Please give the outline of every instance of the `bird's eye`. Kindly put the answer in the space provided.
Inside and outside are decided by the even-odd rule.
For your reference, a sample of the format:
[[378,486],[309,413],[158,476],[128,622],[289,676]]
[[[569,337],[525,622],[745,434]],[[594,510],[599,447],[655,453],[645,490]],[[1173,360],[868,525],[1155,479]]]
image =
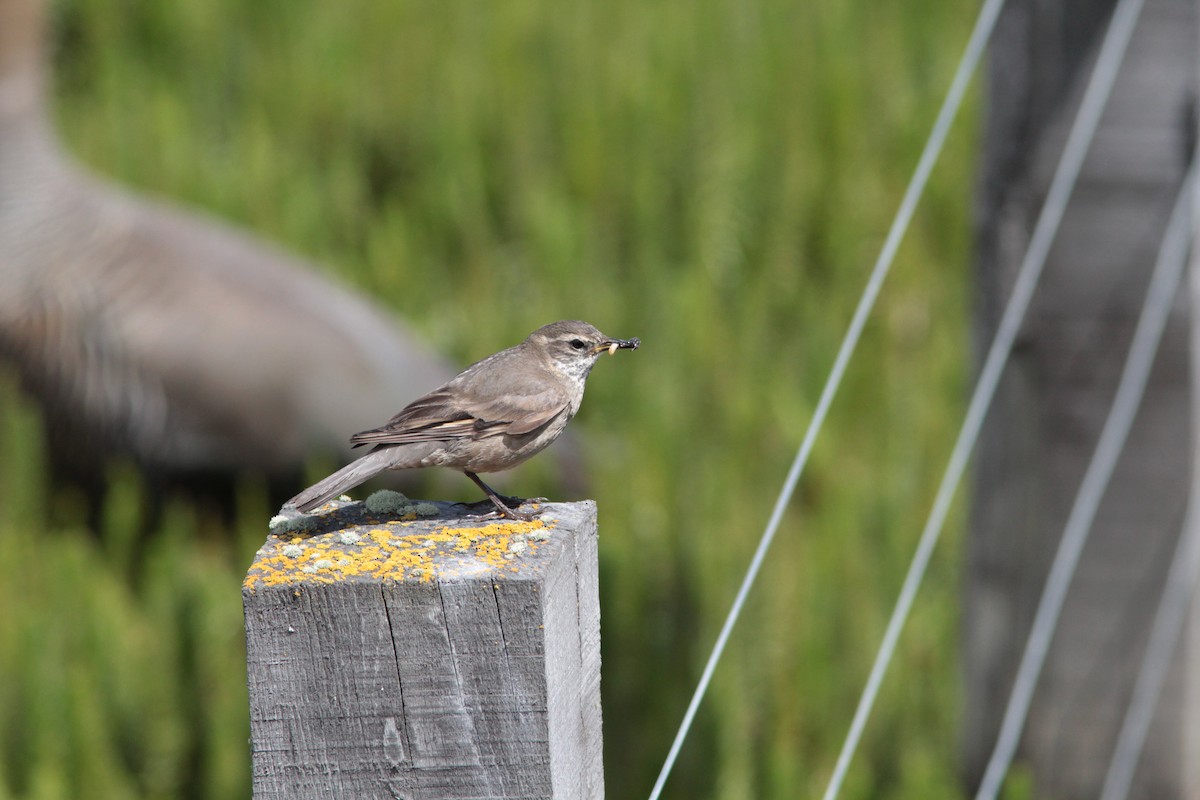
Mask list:
[[575,351],[580,351],[586,348],[586,343],[579,339],[572,339],[569,344]]

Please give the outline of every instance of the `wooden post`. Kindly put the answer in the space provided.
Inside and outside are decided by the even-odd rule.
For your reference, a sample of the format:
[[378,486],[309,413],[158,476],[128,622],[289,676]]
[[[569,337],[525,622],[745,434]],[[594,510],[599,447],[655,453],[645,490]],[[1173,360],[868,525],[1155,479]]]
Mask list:
[[320,519],[321,527],[300,533],[272,534],[257,554],[244,586],[255,800],[350,797],[431,800],[435,798],[602,798],[599,621],[596,508],[589,502],[549,505],[536,522],[482,521],[462,517],[461,508],[445,504],[411,504],[374,517],[362,503],[343,504]]
[[[1197,81],[1197,0],[1148,0],[980,441],[972,500],[963,629],[965,689],[963,745],[966,783],[973,792],[991,752],[1034,614],[1069,511],[1108,412],[1163,233],[1192,152]],[[1138,416],[1099,511],[1066,602],[1025,726],[1016,766],[1032,776],[1036,796],[1069,800],[1098,797],[1188,505],[1192,466],[1189,308],[1180,301],[1172,312]],[[1010,0],[993,43],[979,208],[977,317],[981,346],[990,342],[1025,249],[1112,6],[1112,1]],[[1197,754],[1186,750],[1185,683],[1198,672],[1195,651],[1179,648],[1136,774],[1130,797],[1180,797]]]

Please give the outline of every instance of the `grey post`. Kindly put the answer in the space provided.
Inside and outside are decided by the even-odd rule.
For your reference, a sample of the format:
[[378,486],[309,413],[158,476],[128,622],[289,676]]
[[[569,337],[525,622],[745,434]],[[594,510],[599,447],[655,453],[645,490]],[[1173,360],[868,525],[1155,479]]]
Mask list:
[[[1196,0],[1146,0],[1145,7],[980,442],[971,511],[963,627],[965,694],[963,743],[965,783],[974,792],[992,747],[1064,523],[1108,412],[1164,230],[1194,145],[1199,7]],[[1189,503],[1195,426],[1189,306],[1181,296],[1172,314],[1139,413],[1084,550],[1025,726],[1016,764],[1033,779],[1035,797],[1097,798],[1138,671],[1157,604]],[[977,325],[981,346],[989,342],[1022,256],[1113,2],[1109,0],[1010,0],[993,41],[979,197]],[[1184,782],[1199,760],[1187,738],[1198,718],[1185,712],[1197,671],[1196,652],[1182,646],[1177,652],[1133,782],[1131,797],[1190,797]]]
[[531,523],[466,518],[447,504],[425,504],[373,518],[361,503],[342,504],[314,530],[271,535],[257,554],[244,585],[254,796],[258,800],[313,798],[556,798],[602,798],[599,620],[596,507],[590,502],[547,505],[540,519]]

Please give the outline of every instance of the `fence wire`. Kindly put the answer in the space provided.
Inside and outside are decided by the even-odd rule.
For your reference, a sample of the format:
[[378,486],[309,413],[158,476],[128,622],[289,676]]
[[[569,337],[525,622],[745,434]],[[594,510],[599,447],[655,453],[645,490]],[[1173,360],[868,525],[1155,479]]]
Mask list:
[[[994,800],[1011,765],[1038,678],[1072,577],[1101,497],[1124,444],[1133,415],[1141,398],[1150,363],[1161,331],[1150,328],[1142,315],[1111,412],[1080,488],[1060,542],[1017,674],[995,747],[976,795],[976,800]],[[1115,10],[1075,126],[1087,116],[1097,123],[1115,79],[1143,5],[1143,0],[1120,0]],[[1161,253],[1148,296],[1162,291],[1162,257]],[[1181,212],[1177,203],[1172,225]],[[1076,158],[1082,163],[1083,153],[1081,149]]]
[[[1123,800],[1127,798],[1171,659],[1176,647],[1200,570],[1200,510],[1195,499],[1197,492],[1194,487],[1192,497],[1151,630],[1127,711],[1122,724],[1102,789],[1101,800]],[[1169,229],[1163,248],[1165,257],[1177,259],[1176,272],[1172,277],[1176,290],[1182,279],[1189,241],[1197,229],[1195,166],[1193,159],[1193,166],[1178,204],[1186,208],[1178,212],[1172,222],[1179,230]],[[1197,277],[1193,266],[1193,292]],[[1168,247],[1175,249],[1169,256],[1165,255]]]
[[715,643],[659,775],[649,796],[651,800],[658,800],[739,616],[781,522],[857,343],[944,144],[975,70],[993,31],[1004,0],[985,0],[933,127],[856,309],[797,454],[793,461],[742,583]]
[[1069,134],[1004,313],[988,353],[928,519],[889,623],[823,800],[833,800],[838,795],[900,635],[940,534],[957,488],[979,434],[1002,373],[1077,180],[1085,156],[1092,141],[1142,5],[1142,0],[1120,0]]

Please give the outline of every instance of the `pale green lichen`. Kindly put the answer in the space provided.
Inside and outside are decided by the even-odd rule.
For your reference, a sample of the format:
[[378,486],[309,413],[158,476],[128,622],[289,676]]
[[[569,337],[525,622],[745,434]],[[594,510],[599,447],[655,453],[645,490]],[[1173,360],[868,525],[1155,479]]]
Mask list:
[[376,514],[402,514],[411,510],[414,504],[402,493],[390,490],[380,490],[370,495],[365,502],[367,510]]
[[301,514],[296,516],[287,516],[279,515],[271,519],[270,527],[271,533],[280,534],[303,532],[314,529],[319,525],[316,517]]
[[437,516],[439,513],[438,509],[434,504],[427,502],[419,502],[412,506],[411,510],[419,517],[430,517]]

